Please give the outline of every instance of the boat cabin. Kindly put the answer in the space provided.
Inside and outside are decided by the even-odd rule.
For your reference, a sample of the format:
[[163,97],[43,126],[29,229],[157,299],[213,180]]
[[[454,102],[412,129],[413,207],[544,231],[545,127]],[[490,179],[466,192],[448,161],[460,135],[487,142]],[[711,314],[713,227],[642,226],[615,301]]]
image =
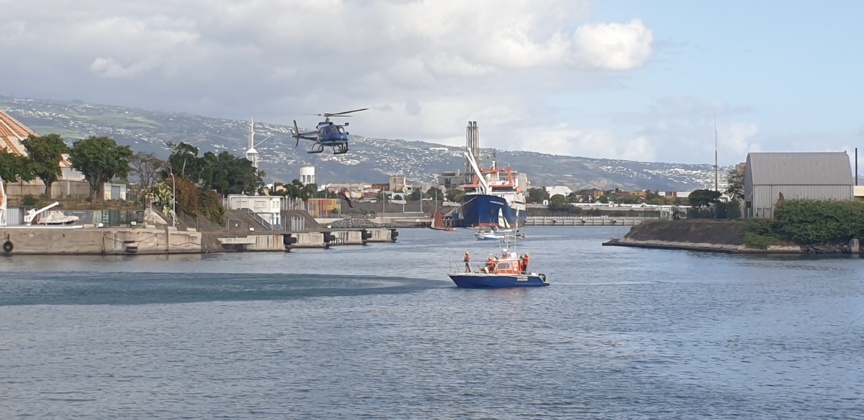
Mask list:
[[494,259],[487,262],[483,269],[483,273],[500,274],[517,275],[522,273],[522,261],[516,253],[512,252],[506,253],[499,259]]

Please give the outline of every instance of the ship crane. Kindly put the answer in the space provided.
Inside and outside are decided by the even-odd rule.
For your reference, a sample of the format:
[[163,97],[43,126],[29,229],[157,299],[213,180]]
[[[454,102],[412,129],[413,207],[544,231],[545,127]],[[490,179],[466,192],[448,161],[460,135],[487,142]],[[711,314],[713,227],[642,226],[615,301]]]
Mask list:
[[468,160],[478,179],[478,185],[479,193],[484,194],[489,194],[490,189],[488,183],[482,174],[474,158],[470,148],[467,149],[469,150],[465,152],[465,155]]

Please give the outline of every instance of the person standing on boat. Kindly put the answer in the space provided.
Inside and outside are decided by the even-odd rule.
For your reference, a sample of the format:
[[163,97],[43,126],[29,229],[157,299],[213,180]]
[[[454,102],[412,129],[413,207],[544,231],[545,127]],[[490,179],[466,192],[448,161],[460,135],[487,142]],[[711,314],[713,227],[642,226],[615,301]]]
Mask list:
[[527,269],[529,262],[529,253],[526,252],[522,258],[521,260],[522,272],[523,274],[527,273]]
[[470,254],[467,250],[465,253],[464,260],[463,258],[465,265],[465,271],[466,273],[470,273],[471,272],[470,265]]

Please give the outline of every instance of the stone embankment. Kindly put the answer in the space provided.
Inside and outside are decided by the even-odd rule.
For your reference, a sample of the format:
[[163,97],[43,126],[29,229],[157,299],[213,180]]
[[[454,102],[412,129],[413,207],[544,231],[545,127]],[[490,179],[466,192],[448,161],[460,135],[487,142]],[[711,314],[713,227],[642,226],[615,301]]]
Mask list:
[[746,247],[744,241],[746,221],[721,221],[706,219],[696,219],[694,220],[666,221],[648,221],[633,227],[624,237],[606,242],[603,246],[621,246],[731,253],[774,254],[858,254],[862,251],[856,239],[848,244],[842,245],[797,245],[793,244],[768,246],[768,249],[756,249]]
[[674,249],[718,252],[735,253],[761,251],[746,248],[744,244],[744,221],[687,220],[678,221],[647,221],[634,227],[622,238],[612,240],[603,244],[609,246],[625,246],[649,248]]

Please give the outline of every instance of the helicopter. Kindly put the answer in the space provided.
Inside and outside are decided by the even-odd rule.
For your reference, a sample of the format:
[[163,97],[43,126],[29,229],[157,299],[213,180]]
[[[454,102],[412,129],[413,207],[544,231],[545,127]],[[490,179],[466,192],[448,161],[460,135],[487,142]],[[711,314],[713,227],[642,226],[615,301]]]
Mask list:
[[324,151],[325,146],[332,148],[334,155],[339,154],[343,154],[348,152],[348,137],[349,133],[344,129],[350,124],[347,122],[342,125],[335,124],[329,120],[332,117],[351,117],[350,113],[358,112],[367,110],[368,108],[359,109],[334,113],[312,114],[325,117],[325,121],[317,123],[316,131],[300,132],[295,119],[292,135],[296,140],[295,148],[299,145],[300,139],[310,140],[316,142],[307,153],[320,153]]

